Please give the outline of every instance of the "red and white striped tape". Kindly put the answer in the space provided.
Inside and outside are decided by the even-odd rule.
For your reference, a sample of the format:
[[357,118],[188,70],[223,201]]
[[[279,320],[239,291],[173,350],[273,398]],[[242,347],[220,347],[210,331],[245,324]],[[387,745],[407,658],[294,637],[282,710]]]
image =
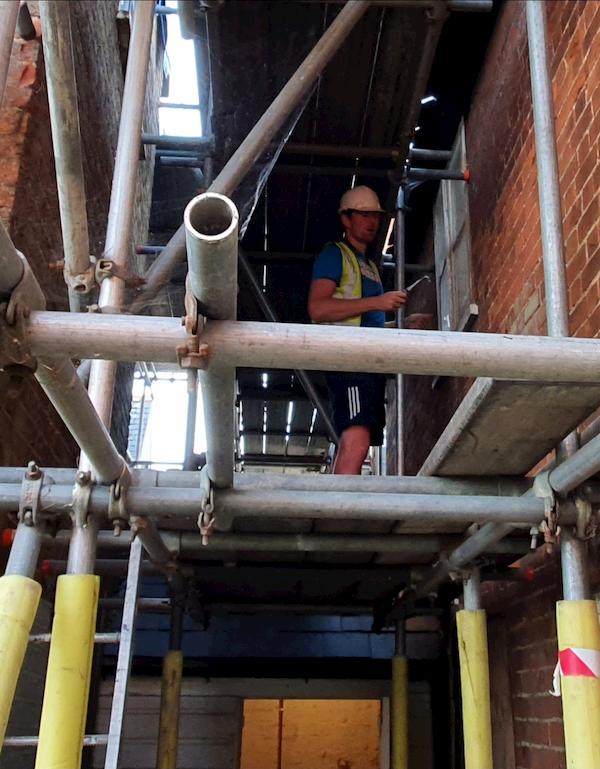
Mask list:
[[549,691],[553,696],[560,697],[560,676],[600,678],[600,650],[573,647],[569,647],[559,652],[559,659],[553,674],[553,689]]

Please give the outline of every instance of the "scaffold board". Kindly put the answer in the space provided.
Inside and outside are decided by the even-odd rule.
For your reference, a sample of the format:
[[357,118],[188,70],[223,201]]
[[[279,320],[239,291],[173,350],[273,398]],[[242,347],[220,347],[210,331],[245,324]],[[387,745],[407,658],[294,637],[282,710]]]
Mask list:
[[600,405],[600,385],[568,383],[541,384],[537,382],[503,380],[480,378],[475,381],[420,469],[419,475],[524,475],[546,456],[567,435],[595,411]]

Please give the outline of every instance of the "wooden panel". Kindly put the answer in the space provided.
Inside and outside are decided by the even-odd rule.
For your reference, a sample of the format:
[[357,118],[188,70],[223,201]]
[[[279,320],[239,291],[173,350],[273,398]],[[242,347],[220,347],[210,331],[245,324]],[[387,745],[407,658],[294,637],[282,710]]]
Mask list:
[[[379,769],[389,769],[389,720],[386,716],[389,699],[362,701],[350,700],[246,700],[244,707],[244,726],[241,769],[308,769],[338,769],[345,766],[354,769],[369,769],[375,765]],[[433,769],[433,743],[430,688],[426,681],[410,682],[409,698],[409,769]],[[336,682],[334,688],[343,689],[345,682]],[[278,718],[281,706],[283,719]]]
[[318,701],[313,700],[301,701],[285,701],[283,716],[282,769],[378,769],[380,701],[354,701],[350,700]]
[[280,727],[280,709],[282,700],[276,699],[267,700],[262,699],[244,701],[244,723],[240,765],[241,769],[262,769],[279,767]]
[[524,475],[542,459],[570,432],[595,411],[600,403],[600,385],[564,383],[552,384],[478,378],[470,389],[421,468],[419,475]]
[[244,709],[244,729],[241,768],[246,769],[309,769],[379,769],[380,700],[291,700],[268,700],[246,701]]

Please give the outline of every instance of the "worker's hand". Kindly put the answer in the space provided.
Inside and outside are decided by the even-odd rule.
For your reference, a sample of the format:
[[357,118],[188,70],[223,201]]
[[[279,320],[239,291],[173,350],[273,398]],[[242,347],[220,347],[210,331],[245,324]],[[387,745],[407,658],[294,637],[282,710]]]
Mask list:
[[405,304],[407,297],[406,291],[401,290],[399,291],[389,291],[378,297],[378,309],[385,311],[395,311]]
[[424,330],[433,329],[433,315],[426,313],[414,313],[405,317],[404,324],[405,328],[410,329]]

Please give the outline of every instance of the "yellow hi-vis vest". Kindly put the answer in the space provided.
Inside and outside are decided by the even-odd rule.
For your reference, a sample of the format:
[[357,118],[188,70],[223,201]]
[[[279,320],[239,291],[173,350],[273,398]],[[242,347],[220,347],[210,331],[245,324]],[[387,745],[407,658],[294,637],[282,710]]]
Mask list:
[[[333,243],[340,249],[342,257],[342,273],[339,286],[334,291],[333,297],[347,299],[357,299],[362,297],[362,272],[359,260],[352,249],[343,241]],[[340,325],[361,326],[361,314],[330,324],[332,325]],[[367,261],[371,274],[369,277],[381,282],[377,266],[370,260]]]

